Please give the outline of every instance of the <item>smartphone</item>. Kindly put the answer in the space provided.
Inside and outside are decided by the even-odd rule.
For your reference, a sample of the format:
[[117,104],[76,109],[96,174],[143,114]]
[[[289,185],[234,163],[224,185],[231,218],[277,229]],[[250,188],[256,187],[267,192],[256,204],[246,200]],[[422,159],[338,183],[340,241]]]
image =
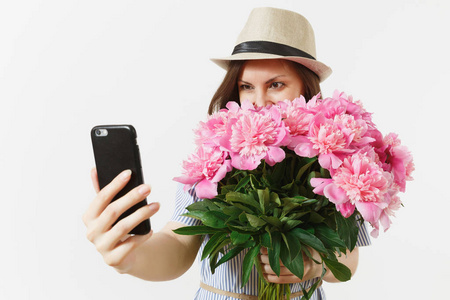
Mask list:
[[[111,182],[120,173],[125,170],[130,169],[132,173],[130,180],[124,188],[111,200],[114,201],[125,195],[134,188],[144,183],[139,147],[137,143],[137,134],[135,128],[131,125],[102,125],[93,127],[91,131],[91,137],[98,177],[99,185],[101,189]],[[147,219],[134,228],[129,234],[140,235],[148,234],[151,228],[149,219]],[[119,217],[116,223],[134,212],[141,207],[147,205],[147,200],[145,199],[130,208]]]

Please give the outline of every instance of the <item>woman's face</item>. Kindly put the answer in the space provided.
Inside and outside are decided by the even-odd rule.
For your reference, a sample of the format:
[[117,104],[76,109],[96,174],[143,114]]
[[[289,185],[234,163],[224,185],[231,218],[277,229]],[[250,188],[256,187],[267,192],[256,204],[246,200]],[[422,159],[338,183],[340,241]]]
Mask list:
[[303,94],[303,82],[292,64],[287,61],[275,59],[277,60],[250,60],[245,63],[242,68],[239,75],[237,85],[238,83],[239,97],[241,102],[247,100],[258,106],[265,106],[270,104],[274,104],[285,99],[292,100]]

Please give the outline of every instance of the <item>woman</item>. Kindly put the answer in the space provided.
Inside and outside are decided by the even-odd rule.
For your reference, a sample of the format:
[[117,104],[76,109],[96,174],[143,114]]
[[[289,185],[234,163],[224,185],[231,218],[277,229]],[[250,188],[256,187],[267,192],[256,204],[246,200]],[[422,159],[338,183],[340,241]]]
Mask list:
[[[224,107],[228,101],[250,100],[256,106],[263,106],[304,95],[307,100],[321,91],[319,83],[331,73],[331,69],[315,59],[315,47],[314,34],[308,21],[300,15],[289,11],[271,8],[257,8],[252,11],[244,28],[239,37],[232,55],[226,58],[212,60],[227,69],[227,74],[210,103],[209,114]],[[110,205],[111,199],[125,186],[131,176],[130,171],[124,171],[105,188],[99,191],[96,171],[92,170],[92,178],[97,195],[84,215],[83,220],[88,230],[87,236],[104,258],[105,262],[121,273],[127,273],[146,280],[157,281],[174,279],[183,274],[192,264],[198,252],[201,251],[207,240],[202,242],[198,236],[185,236],[173,234],[173,230],[186,225],[198,225],[198,220],[181,216],[185,207],[197,199],[193,189],[186,193],[180,188],[177,192],[176,209],[172,218],[159,233],[128,237],[127,233],[139,223],[155,214],[159,208],[159,204],[152,203],[111,227],[121,213],[150,194],[150,186],[142,185]],[[201,262],[201,287],[197,293],[196,299],[253,299],[257,292],[257,275],[254,269],[248,284],[241,289],[241,266],[244,252],[232,260],[220,266],[214,276],[210,273],[207,259]],[[301,288],[300,284],[307,288],[313,284],[322,273],[321,266],[308,259],[305,260],[305,273],[303,281],[296,277],[286,268],[282,266],[280,277],[276,276],[268,262],[267,250],[263,249],[260,256],[266,280],[277,283],[293,283],[291,288],[294,297],[299,300]],[[353,252],[339,259],[348,266],[353,274],[356,269],[358,261],[358,247]],[[362,246],[370,243],[365,229],[362,225],[357,246]],[[319,288],[313,295],[313,299],[325,299],[323,289]],[[324,281],[337,281],[330,271],[324,277]]]

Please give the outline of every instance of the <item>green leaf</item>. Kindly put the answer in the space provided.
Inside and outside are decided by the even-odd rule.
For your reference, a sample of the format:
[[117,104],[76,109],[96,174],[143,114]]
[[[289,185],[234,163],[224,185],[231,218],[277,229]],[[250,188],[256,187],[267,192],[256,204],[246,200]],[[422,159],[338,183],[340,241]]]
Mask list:
[[333,230],[327,226],[322,224],[315,226],[315,234],[323,243],[327,248],[340,247],[346,247],[346,245],[340,238],[336,231]]
[[219,210],[223,211],[224,208],[229,207],[230,207],[230,205],[226,203],[225,204],[224,198],[225,200],[225,197],[219,196],[221,198],[216,197],[215,199],[214,197],[214,204],[217,205],[218,209]]
[[235,203],[237,202],[231,204],[231,205],[240,209],[243,211],[247,212],[248,213],[253,214],[256,212],[254,211],[250,208],[246,206],[239,203]]
[[243,212],[239,215],[238,219],[240,223],[245,224],[248,222],[247,214],[244,212]]
[[299,220],[287,220],[284,225],[283,227],[283,231],[288,231],[294,228],[303,223],[303,221]]
[[290,260],[294,260],[300,253],[301,255],[301,245],[299,240],[298,237],[291,232],[288,232],[285,234],[288,245],[290,257]]
[[327,249],[325,248],[323,243],[314,235],[307,231],[300,228],[296,228],[290,231],[295,236],[297,236],[302,243],[320,252],[325,253],[327,252]]
[[191,212],[192,211],[196,210],[200,211],[219,210],[219,208],[215,203],[208,199],[204,199],[201,201],[195,202],[186,207],[187,210]]
[[244,257],[242,268],[243,268],[243,275],[241,288],[242,287],[246,285],[249,279],[252,269],[253,266],[255,262],[255,258],[256,258],[260,251],[261,246],[260,245],[256,245],[248,251]]
[[242,251],[244,250],[244,247],[242,247],[238,246],[233,248],[223,255],[220,259],[215,265],[216,268],[220,265],[232,259],[236,256]]
[[236,245],[242,244],[249,240],[251,236],[250,234],[244,234],[234,231],[232,233],[231,231],[230,237],[233,244]]
[[328,268],[333,274],[335,278],[342,282],[347,281],[351,279],[351,272],[349,268],[343,264],[336,261],[330,260],[325,257],[322,257],[322,259]]
[[270,202],[270,193],[268,188],[267,188],[263,190],[257,190],[258,198],[259,198],[260,208],[263,214],[265,213],[266,207],[268,207]]
[[289,250],[289,246],[286,236],[283,232],[280,232],[281,236],[282,239],[284,243],[282,243],[281,242],[281,247],[283,247],[283,244],[287,247],[288,251]]
[[296,176],[296,181],[300,181],[301,178],[306,171],[317,159],[316,156],[314,159],[309,162],[304,165],[298,172]]
[[281,187],[282,190],[286,190],[288,191],[292,189],[292,187],[295,183],[294,179],[293,181]]
[[209,257],[210,262],[210,266],[211,272],[213,275],[215,272],[216,265],[219,253],[220,252],[216,252]]
[[250,183],[253,190],[257,190],[261,184],[256,178],[253,174],[250,174]]
[[236,231],[240,233],[246,234],[256,232],[260,229],[249,226],[242,226],[229,224],[228,227],[231,231]]
[[240,180],[238,184],[236,186],[234,190],[236,192],[237,192],[242,188],[244,187],[249,183],[250,179],[250,175],[248,175],[246,176]]
[[317,211],[318,211],[322,208],[327,206],[329,203],[329,202],[328,198],[327,198],[323,196],[318,196],[317,199],[318,200],[316,205],[314,209]]
[[311,200],[310,198],[303,196],[295,196],[291,199],[295,199],[293,201],[297,202],[298,203],[302,203],[307,200]]
[[281,206],[281,201],[278,194],[274,192],[271,192],[270,195],[270,203],[274,203],[278,205],[276,206]]
[[273,216],[271,216],[278,219],[282,216],[281,215],[282,210],[279,208],[273,208]]
[[267,248],[272,248],[272,240],[270,232],[265,232],[265,233],[261,235],[261,245]]
[[335,219],[337,227],[337,231],[339,236],[344,242],[347,248],[351,251],[355,248],[359,229],[356,219],[355,214],[345,219],[339,212],[335,212]]
[[286,264],[291,262],[290,254],[289,251],[288,247],[286,243],[281,243],[280,248],[280,258],[283,264],[286,266]]
[[294,220],[300,219],[300,218],[309,213],[309,211],[305,211],[307,212],[297,212],[291,213],[288,215],[289,219]]
[[271,184],[265,176],[263,176],[262,175],[261,180],[263,187],[270,186],[271,186]]
[[[296,203],[285,201],[283,206],[282,208],[284,215],[288,214],[291,210],[296,209],[296,208],[301,206],[301,205]],[[286,199],[285,197],[284,199]]]
[[316,199],[309,199],[305,201],[304,200],[302,204],[304,205],[308,205],[317,203],[319,201]]
[[251,194],[246,194],[235,192],[228,192],[226,196],[226,201],[229,203],[240,203],[248,205],[256,208],[260,211],[259,203],[254,198]]
[[314,292],[322,283],[322,278],[321,278],[312,285],[308,291],[305,290],[303,286],[301,286],[303,294],[305,295],[301,298],[309,299],[311,298]]
[[223,232],[223,230],[217,229],[202,225],[198,225],[200,226],[189,226],[183,227],[173,230],[176,233],[182,235],[201,235],[212,234],[218,232]]
[[331,178],[330,173],[328,170],[321,167],[320,170],[320,177],[323,178]]
[[217,211],[209,211],[204,213],[204,215],[201,219],[204,225],[209,226],[215,228],[224,228],[226,227],[226,223],[225,223],[228,218],[229,217],[225,214],[221,212]]
[[[231,243],[231,239],[227,238],[226,239],[222,241],[219,245],[215,247],[213,251],[211,252],[210,257],[216,257],[215,262],[211,265],[210,265],[212,273],[214,273],[215,269],[217,266],[217,261],[218,253],[223,253],[224,249],[224,247],[230,244]],[[210,262],[211,264],[211,261]]]
[[242,210],[240,208],[233,206],[227,206],[222,209],[222,211],[223,213],[229,216],[234,218],[238,216],[242,213]]
[[304,274],[304,264],[303,257],[300,253],[300,255],[297,255],[294,259],[290,260],[291,261],[284,259],[283,261],[283,255],[282,257],[282,261],[283,263],[289,270],[290,271],[299,278],[302,279]]
[[221,187],[221,195],[228,194],[226,193],[230,192],[234,191],[235,187],[235,185],[224,185],[222,186]]
[[294,197],[287,197],[283,198],[284,202],[283,203],[291,202],[294,203],[298,204],[305,205],[316,203],[319,201],[316,199],[312,199],[307,197],[301,196],[296,196]]
[[309,220],[310,223],[317,223],[315,224],[323,222],[325,218],[316,212],[315,211],[311,211],[310,213]]
[[246,216],[250,225],[255,228],[263,226],[268,223],[266,221],[254,215],[250,214],[246,214]]
[[230,177],[234,178],[232,177],[237,177],[242,174],[245,177],[247,175],[247,171],[245,170],[239,170],[235,169],[232,176]]
[[318,264],[321,264],[321,261],[317,261],[313,256],[309,250],[310,249],[306,246],[305,245],[302,249],[302,253],[306,255],[307,257],[313,261]]
[[276,166],[274,166],[272,169],[272,174],[267,178],[273,183],[277,183],[282,180],[285,176],[284,175],[286,168],[286,160],[284,160],[274,165]]
[[281,241],[281,237],[279,232],[273,232],[272,235],[272,249],[268,247],[268,253],[270,266],[277,276],[280,276],[280,253]]
[[203,260],[204,259],[214,251],[227,237],[227,233],[225,232],[223,233],[217,233],[212,235],[209,240],[206,244],[203,250],[201,259]]
[[181,215],[184,216],[200,220],[202,220],[206,212],[209,212],[207,211],[198,211],[194,210],[183,214]]
[[276,227],[281,229],[282,225],[283,225],[280,220],[276,217],[268,216],[260,216],[260,218],[261,218],[268,223]]

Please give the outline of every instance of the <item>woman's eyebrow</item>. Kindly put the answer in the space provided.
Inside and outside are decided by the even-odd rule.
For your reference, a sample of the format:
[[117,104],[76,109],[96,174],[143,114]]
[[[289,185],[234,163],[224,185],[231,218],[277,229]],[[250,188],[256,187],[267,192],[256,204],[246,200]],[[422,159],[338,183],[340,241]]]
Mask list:
[[[266,81],[265,84],[268,84],[276,80],[281,77],[285,77],[287,75],[278,75]],[[238,82],[241,83],[251,85],[252,83],[245,81],[241,79],[238,79]]]
[[285,77],[287,75],[278,75],[274,77],[265,82],[265,84],[268,84],[276,80],[281,77]]
[[249,82],[243,81],[242,79],[238,79],[238,82],[241,83],[249,85],[251,85],[251,83]]

